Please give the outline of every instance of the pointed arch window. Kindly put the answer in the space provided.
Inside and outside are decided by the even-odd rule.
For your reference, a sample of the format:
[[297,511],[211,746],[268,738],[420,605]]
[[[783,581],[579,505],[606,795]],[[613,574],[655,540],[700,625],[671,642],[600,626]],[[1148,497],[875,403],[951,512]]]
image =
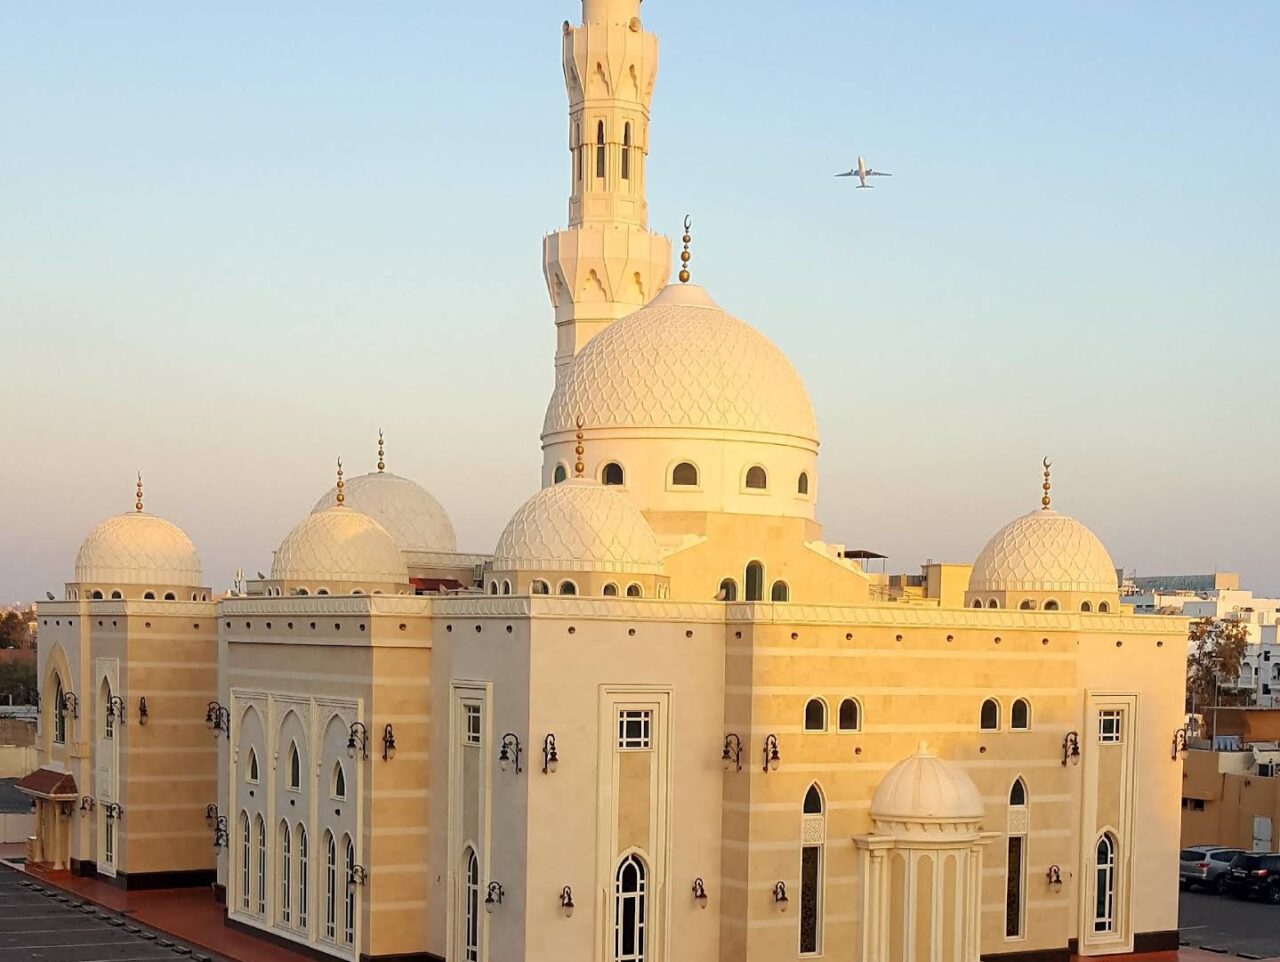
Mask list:
[[596,177],[602,180],[606,175],[606,158],[605,135],[605,125],[603,121],[598,121],[597,127],[596,148]]
[[288,786],[290,790],[297,791],[301,791],[301,762],[299,752],[296,743],[291,742],[289,754],[289,779]]
[[988,609],[998,609],[998,604],[996,599],[989,599],[988,603],[987,605]]
[[1022,938],[1025,934],[1026,875],[1027,855],[1027,833],[1029,826],[1026,807],[1028,799],[1025,782],[1019,776],[1012,784],[1009,795],[1007,850],[1005,894],[1005,939]]
[[757,561],[752,561],[745,567],[745,601],[763,601],[764,572],[763,565]]
[[258,783],[260,778],[259,765],[256,749],[250,746],[249,755],[249,759],[247,769],[247,781],[254,783]]
[[691,462],[681,462],[674,467],[672,474],[672,486],[697,487],[699,482],[698,469]]
[[1092,611],[1092,607],[1090,601],[1083,601],[1080,606],[1081,612],[1087,613]]
[[631,125],[628,121],[624,127],[624,133],[622,154],[621,161],[621,176],[623,180],[629,181],[631,173],[630,169],[631,153]]
[[245,912],[250,911],[251,889],[251,838],[249,817],[247,812],[242,811],[240,818],[241,859],[240,872],[240,899],[241,909]]
[[826,705],[821,699],[813,698],[806,703],[804,715],[804,731],[809,732],[822,732],[826,730]]
[[112,692],[109,682],[104,681],[101,703],[105,708],[103,719],[103,738],[108,739],[114,739],[115,729],[115,709],[111,702]]
[[994,699],[986,699],[982,704],[980,712],[980,730],[985,731],[997,731],[999,728],[999,723],[1000,711],[998,702]]
[[826,827],[824,813],[825,806],[820,787],[815,783],[809,786],[804,798],[802,835],[804,842],[801,852],[799,951],[802,956],[815,955],[820,952],[823,908],[823,869]]
[[334,766],[332,782],[332,795],[334,799],[342,800],[346,799],[347,791],[345,773],[341,761],[337,761]]
[[846,698],[839,704],[838,725],[840,731],[855,732],[860,730],[861,716],[860,706],[854,698]]
[[613,962],[644,962],[647,958],[647,918],[646,865],[637,855],[632,854],[622,860],[615,875],[614,936]]
[[65,691],[60,677],[55,676],[56,684],[54,704],[54,742],[58,744],[66,744],[66,716]]
[[809,815],[821,815],[824,808],[821,793],[816,783],[810,786],[806,794],[803,805],[803,813]]
[[346,877],[348,883],[345,888],[344,915],[344,944],[349,945],[354,945],[355,939],[355,920],[356,916],[355,903],[357,886],[351,883],[356,862],[353,842],[350,836],[344,836],[345,861]]
[[325,914],[324,938],[330,941],[334,941],[336,937],[336,902],[337,880],[337,859],[335,839],[331,831],[326,830],[324,835],[325,855],[325,881],[324,898]]
[[1115,837],[1110,832],[1105,832],[1099,837],[1095,851],[1095,896],[1093,929],[1095,933],[1108,933],[1116,931],[1115,900],[1117,845]]
[[291,907],[293,891],[292,886],[292,835],[287,821],[281,820],[279,827],[279,866],[280,900],[279,913],[280,921],[287,925],[291,920]]
[[468,846],[464,854],[465,886],[463,896],[463,951],[462,955],[464,962],[479,962],[479,928],[480,884],[478,860],[474,849]]
[[265,916],[266,912],[267,848],[267,840],[264,820],[260,814],[255,818],[256,850],[256,915]]
[[1110,607],[1108,602],[1103,601],[1098,604],[1097,611],[1100,613],[1109,613]]
[[305,826],[300,823],[297,827],[298,876],[297,893],[297,928],[306,930],[308,921],[309,881],[309,861],[308,836]]
[[972,604],[972,608],[981,609],[983,608],[983,602],[979,599],[975,599]]

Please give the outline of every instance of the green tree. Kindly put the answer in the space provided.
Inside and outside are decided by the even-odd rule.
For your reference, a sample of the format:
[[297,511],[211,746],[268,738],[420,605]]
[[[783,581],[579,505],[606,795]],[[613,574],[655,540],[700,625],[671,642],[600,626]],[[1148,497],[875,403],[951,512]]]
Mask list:
[[9,610],[0,619],[0,649],[28,647],[30,641],[25,616],[17,611]]
[[1218,685],[1224,681],[1232,681],[1239,676],[1248,638],[1247,624],[1231,619],[1202,618],[1192,622],[1189,631],[1190,649],[1187,665],[1187,698],[1189,711],[1214,704],[1218,696]]
[[36,682],[36,674],[34,661],[14,661],[0,662],[0,704],[10,704],[10,696],[14,704],[28,704],[29,692],[34,691]]

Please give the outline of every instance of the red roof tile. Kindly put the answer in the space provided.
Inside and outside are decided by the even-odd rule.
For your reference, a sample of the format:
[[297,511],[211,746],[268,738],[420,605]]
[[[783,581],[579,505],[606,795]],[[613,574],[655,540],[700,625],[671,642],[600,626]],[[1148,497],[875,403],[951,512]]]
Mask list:
[[29,795],[46,799],[74,799],[80,796],[73,776],[67,773],[41,768],[20,779],[14,787]]

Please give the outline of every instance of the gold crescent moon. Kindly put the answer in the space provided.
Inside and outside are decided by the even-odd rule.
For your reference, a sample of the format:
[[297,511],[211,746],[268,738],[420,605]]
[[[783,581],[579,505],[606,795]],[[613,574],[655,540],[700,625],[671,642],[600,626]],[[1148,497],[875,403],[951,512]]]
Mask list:
[[686,232],[690,229],[691,225],[691,215],[686,215],[684,222],[684,228]]

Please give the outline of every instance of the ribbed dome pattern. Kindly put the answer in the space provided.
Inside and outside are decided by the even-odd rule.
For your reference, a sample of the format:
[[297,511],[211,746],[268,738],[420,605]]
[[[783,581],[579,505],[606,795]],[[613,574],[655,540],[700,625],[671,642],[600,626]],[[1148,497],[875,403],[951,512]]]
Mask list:
[[544,421],[544,435],[574,430],[579,417],[592,429],[614,426],[735,430],[793,436],[817,445],[818,433],[813,409],[801,379],[782,352],[758,331],[719,308],[701,288],[690,285],[666,287],[649,305],[608,326],[580,351],[553,394]]
[[144,512],[133,512],[109,518],[97,526],[82,543],[75,562],[74,582],[84,584],[100,583],[105,584],[162,585],[200,587],[202,580],[202,566],[194,544],[184,532],[169,521]]
[[974,564],[969,585],[969,592],[1012,591],[1065,591],[1115,594],[1118,590],[1115,567],[1109,554],[1099,539],[1084,525],[1071,517],[1049,509],[1038,509],[1016,519],[997,532],[982,550]]
[[871,800],[870,811],[871,818],[885,821],[915,823],[946,822],[970,822],[979,820],[985,815],[982,797],[972,780],[962,769],[933,755],[925,742],[921,742],[916,753],[895,765],[882,779]]
[[313,583],[318,586],[338,582],[348,582],[408,585],[409,575],[401,554],[390,534],[373,518],[345,506],[334,506],[323,511],[309,515],[288,534],[275,554],[271,570],[271,579]]
[[592,481],[577,478],[539,491],[517,510],[503,532],[495,548],[494,568],[514,570],[567,570],[657,573],[661,565],[661,551],[654,533],[641,512],[624,496]]
[[[374,472],[345,481],[345,503],[349,508],[373,518],[387,530],[400,550],[456,552],[456,537],[452,523],[442,506],[428,491],[416,482],[389,472]],[[316,504],[313,513],[319,513],[335,505],[337,488],[333,487]]]

